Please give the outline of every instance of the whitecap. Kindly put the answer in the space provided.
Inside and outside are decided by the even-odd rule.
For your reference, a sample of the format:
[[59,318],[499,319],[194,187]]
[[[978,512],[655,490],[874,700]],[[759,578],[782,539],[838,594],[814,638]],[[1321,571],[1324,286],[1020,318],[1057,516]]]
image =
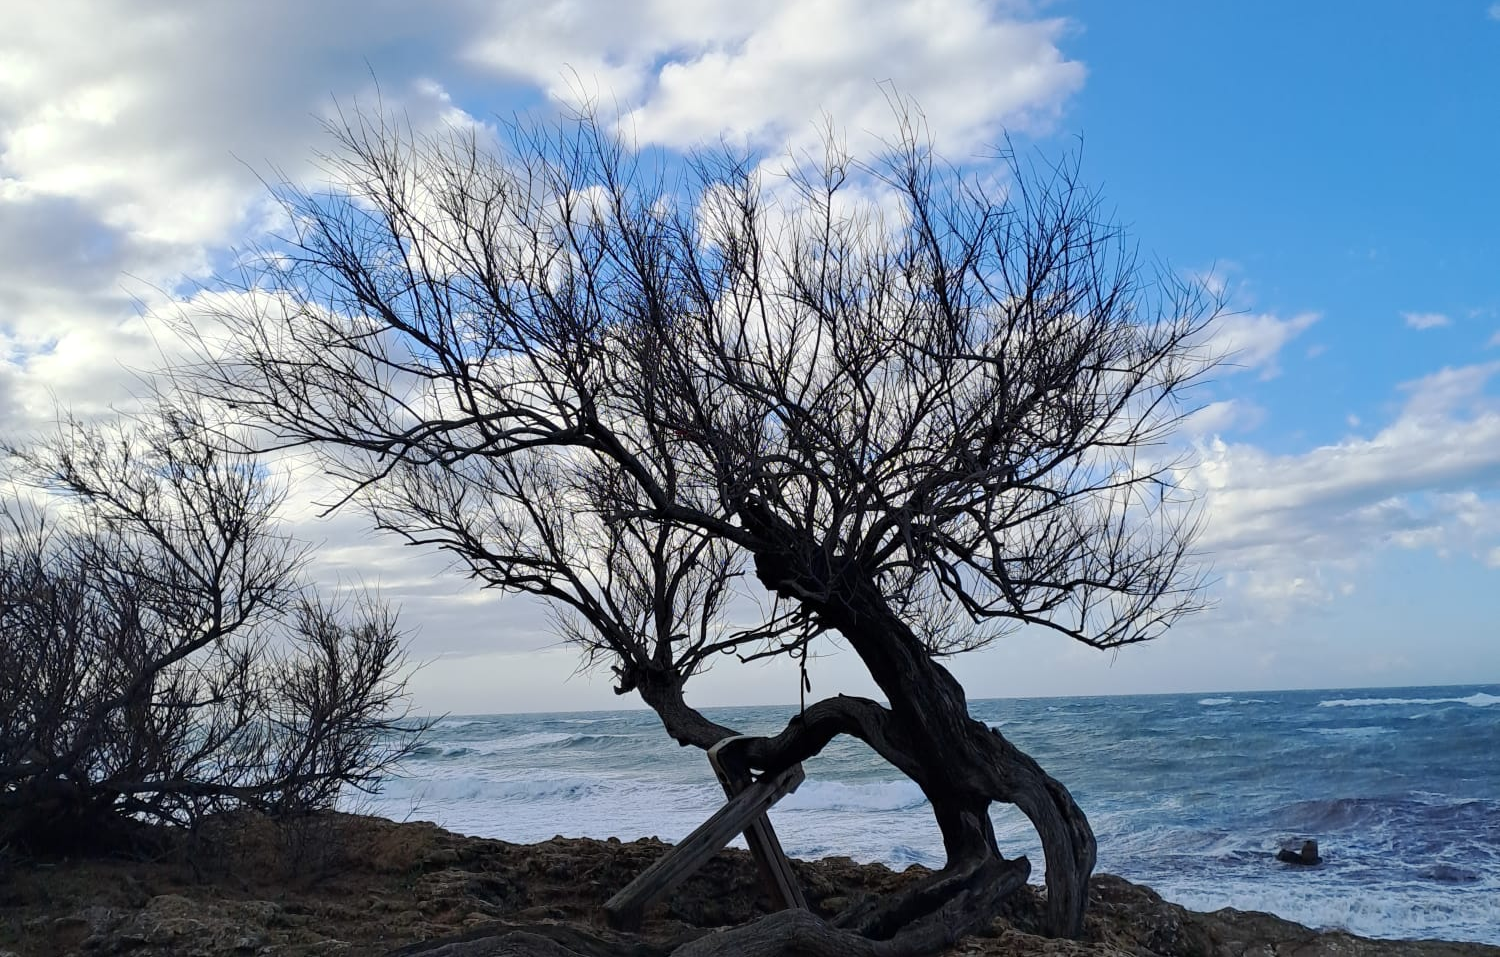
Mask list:
[[384,804],[411,800],[419,806],[433,804],[483,804],[502,808],[508,804],[528,804],[540,802],[576,801],[605,789],[608,785],[601,780],[570,777],[542,779],[500,780],[471,776],[435,777],[393,777],[382,782],[379,798]]
[[1225,697],[1211,697],[1198,700],[1198,704],[1202,706],[1217,706],[1230,704],[1234,703],[1234,699]]
[[1474,707],[1487,707],[1500,703],[1500,696],[1480,692],[1464,697],[1434,698],[1344,698],[1319,701],[1319,707],[1393,706],[1414,705],[1429,705],[1453,703],[1465,704]]

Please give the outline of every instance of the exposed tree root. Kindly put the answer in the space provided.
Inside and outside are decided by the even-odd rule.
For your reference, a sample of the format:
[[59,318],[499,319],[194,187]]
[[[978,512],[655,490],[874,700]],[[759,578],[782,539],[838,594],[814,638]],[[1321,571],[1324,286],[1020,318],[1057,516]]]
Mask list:
[[[740,741],[740,758],[753,767],[772,773],[815,755],[840,733],[860,739],[922,787],[939,819],[951,861],[983,862],[998,855],[986,817],[989,800],[1015,804],[1032,822],[1041,839],[1047,862],[1048,926],[1052,935],[1076,938],[1082,931],[1088,880],[1095,864],[1096,842],[1087,819],[1066,788],[1000,734],[966,717],[965,748],[945,751],[935,770],[922,761],[923,750],[901,728],[888,709],[869,699],[839,696],[812,704],[775,736]],[[928,890],[914,890],[912,908],[925,892],[937,900],[963,882],[964,868],[951,863]],[[866,936],[884,937],[871,926],[859,925]],[[898,924],[903,911],[897,907],[890,920]]]
[[[1065,787],[1000,733],[958,711],[946,735],[954,744],[934,752],[932,732],[912,734],[888,708],[870,699],[840,695],[811,704],[774,736],[740,738],[723,758],[770,775],[813,757],[838,735],[848,735],[864,742],[885,760],[919,785],[933,806],[949,857],[949,867],[892,900],[866,902],[859,914],[840,915],[837,924],[866,938],[883,939],[978,880],[975,872],[991,873],[991,862],[1005,863],[998,853],[988,819],[989,802],[1013,803],[1026,815],[1038,832],[1046,856],[1047,930],[1055,936],[1074,938],[1082,932],[1088,882],[1097,857],[1095,839],[1086,817]],[[687,708],[664,709],[652,700],[675,738],[695,741],[726,730],[717,726],[704,728],[680,719]],[[1002,869],[991,876],[1008,880],[1012,871]]]
[[[942,870],[893,895],[868,898],[853,905],[838,915],[833,922],[835,926],[872,939],[888,939],[939,911],[961,895],[968,894],[968,899],[992,899],[997,903],[1024,884],[1030,872],[1030,864],[1024,857],[1009,862],[996,857]],[[987,920],[992,914],[982,914],[974,907],[975,921]]]
[[[785,910],[741,927],[702,937],[673,950],[671,957],[926,957],[952,946],[961,938],[990,924],[1002,900],[1024,883],[1030,869],[1026,860],[1004,861],[996,858],[962,872],[942,873],[901,895],[877,900],[875,908],[859,908],[830,923],[806,911]],[[847,919],[880,932],[875,939],[840,923]]]

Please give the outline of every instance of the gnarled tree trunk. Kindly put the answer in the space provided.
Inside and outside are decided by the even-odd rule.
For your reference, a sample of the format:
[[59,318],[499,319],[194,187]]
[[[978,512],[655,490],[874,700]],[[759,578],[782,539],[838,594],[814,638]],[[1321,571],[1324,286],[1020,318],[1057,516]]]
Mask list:
[[[994,802],[1013,803],[1029,818],[1040,836],[1045,855],[1049,929],[1056,936],[1076,937],[1082,932],[1088,881],[1095,863],[1096,841],[1086,818],[1065,787],[997,731],[970,716],[961,684],[927,652],[908,626],[892,613],[875,585],[849,572],[817,582],[789,582],[771,572],[785,563],[758,562],[763,582],[776,591],[795,594],[826,624],[844,635],[892,704],[888,707],[867,699],[841,696],[814,703],[774,736],[746,738],[734,743],[737,759],[762,774],[775,774],[816,754],[840,733],[859,738],[919,786],[931,804],[947,852],[947,865],[926,880],[886,900],[863,902],[834,920],[834,926],[872,940],[894,940],[940,920],[949,932],[975,930],[992,918],[1002,895],[1023,883],[1031,867],[1024,858],[1008,862],[997,847],[989,810]],[[681,682],[659,675],[643,677],[636,686],[677,741],[706,748],[734,732],[703,717],[682,701]],[[831,598],[810,602],[810,583]]]
[[[1067,789],[1005,736],[970,715],[962,685],[922,647],[904,623],[889,612],[877,592],[848,594],[819,613],[845,635],[892,703],[889,707],[861,697],[838,696],[812,703],[776,735],[736,740],[732,756],[763,774],[774,774],[817,753],[838,735],[854,735],[917,784],[930,801],[949,861],[938,873],[884,900],[863,901],[834,919],[834,927],[873,941],[928,941],[919,931],[928,925],[960,936],[989,922],[1005,895],[1025,881],[1032,867],[1024,857],[1010,862],[997,847],[989,807],[997,801],[1017,805],[1037,829],[1047,861],[1047,909],[1052,935],[1074,938],[1082,933],[1089,878],[1095,865],[1095,832]],[[677,741],[706,748],[733,732],[699,714],[682,700],[681,682],[659,675],[641,679],[637,688]],[[890,953],[919,953],[899,947]]]

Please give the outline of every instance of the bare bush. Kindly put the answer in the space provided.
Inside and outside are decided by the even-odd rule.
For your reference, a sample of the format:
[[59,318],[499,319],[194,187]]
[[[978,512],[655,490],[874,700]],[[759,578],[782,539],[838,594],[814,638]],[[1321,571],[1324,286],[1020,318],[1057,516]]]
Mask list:
[[414,743],[418,725],[405,719],[401,638],[392,613],[366,598],[336,607],[319,600],[300,579],[305,550],[282,533],[275,516],[282,492],[255,461],[219,452],[182,416],[165,413],[143,427],[93,427],[67,421],[51,439],[7,449],[12,481],[32,494],[0,507],[0,845],[103,847],[129,840],[146,823],[191,825],[216,812],[246,807],[282,816],[331,807],[342,788],[370,788]]

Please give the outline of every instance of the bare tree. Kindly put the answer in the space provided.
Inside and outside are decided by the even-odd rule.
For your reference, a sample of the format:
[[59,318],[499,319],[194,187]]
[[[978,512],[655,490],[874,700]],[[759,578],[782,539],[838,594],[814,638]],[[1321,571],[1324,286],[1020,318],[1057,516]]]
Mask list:
[[41,443],[8,449],[13,479],[43,491],[42,503],[0,505],[0,845],[96,849],[130,843],[151,822],[191,825],[213,812],[247,807],[283,816],[331,806],[343,787],[368,788],[413,744],[417,724],[404,721],[400,637],[392,614],[368,599],[343,609],[322,603],[299,580],[304,550],[281,533],[274,515],[281,493],[257,463],[213,450],[188,419],[168,413],[146,426],[91,427],[71,421]]
[[[619,693],[637,692],[678,742],[706,749],[733,733],[686,703],[684,683],[722,656],[802,655],[835,632],[864,664],[889,703],[840,695],[810,704],[777,735],[739,741],[740,756],[759,772],[776,773],[846,733],[860,739],[924,790],[942,833],[948,865],[897,898],[858,907],[836,920],[843,933],[930,947],[988,919],[999,896],[1025,879],[1030,864],[1000,855],[988,810],[995,801],[1018,805],[1042,836],[1051,927],[1060,936],[1080,933],[1096,841],[1068,790],[997,732],[970,717],[963,689],[940,661],[1026,626],[1108,650],[1153,637],[1200,602],[1191,510],[1177,494],[1166,441],[1185,410],[1180,396],[1207,369],[1201,335],[1219,307],[1197,289],[1141,267],[1069,160],[1052,165],[1009,157],[993,181],[941,164],[912,123],[879,161],[857,163],[836,149],[775,176],[726,152],[699,155],[679,181],[646,162],[588,116],[547,128],[514,126],[497,146],[466,130],[428,139],[374,116],[337,126],[326,191],[279,190],[293,229],[211,321],[197,318],[203,363],[187,373],[194,387],[283,445],[312,445],[382,529],[453,554],[482,585],[544,597],[589,660],[612,665]],[[764,621],[731,623],[727,598],[754,580],[772,600]]]

